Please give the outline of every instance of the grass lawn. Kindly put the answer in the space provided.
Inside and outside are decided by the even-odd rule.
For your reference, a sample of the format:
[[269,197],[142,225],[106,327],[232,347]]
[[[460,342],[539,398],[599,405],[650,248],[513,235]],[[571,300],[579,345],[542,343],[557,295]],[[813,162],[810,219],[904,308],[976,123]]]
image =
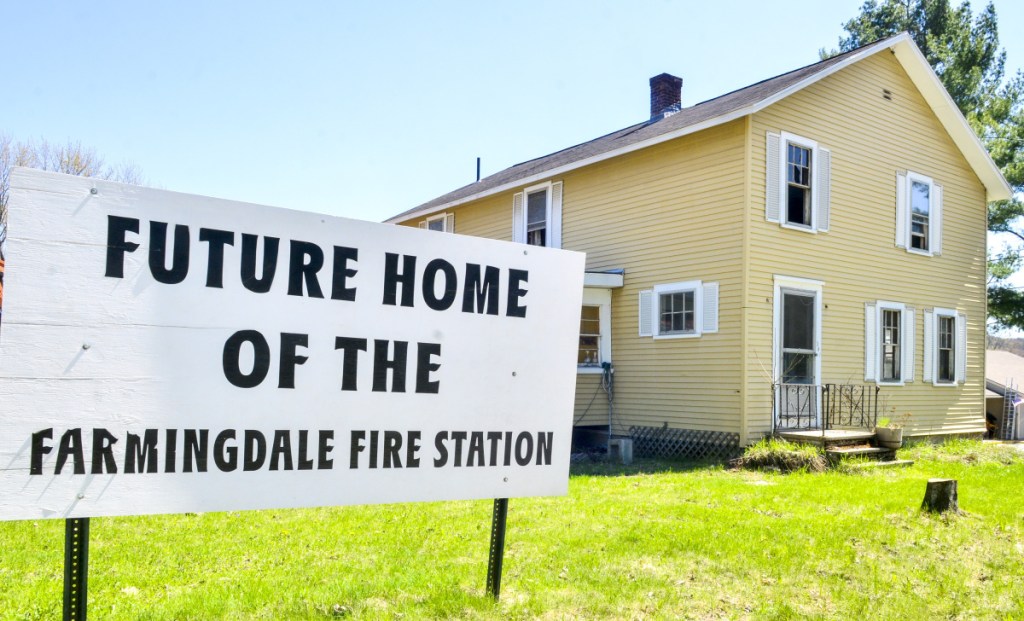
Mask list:
[[[942,450],[926,447],[905,449],[900,456],[918,459],[913,467],[895,470],[780,474],[727,470],[714,466],[645,461],[628,468],[593,463],[575,469],[567,498],[511,499],[501,601],[495,604],[484,593],[492,502],[483,501],[103,519],[92,519],[89,576],[90,619],[318,619],[330,618],[637,619],[1024,619],[1024,453],[962,441]],[[60,619],[63,563],[63,520],[0,522],[0,620]],[[927,478],[946,477],[958,479],[961,516],[941,517],[919,512]]]

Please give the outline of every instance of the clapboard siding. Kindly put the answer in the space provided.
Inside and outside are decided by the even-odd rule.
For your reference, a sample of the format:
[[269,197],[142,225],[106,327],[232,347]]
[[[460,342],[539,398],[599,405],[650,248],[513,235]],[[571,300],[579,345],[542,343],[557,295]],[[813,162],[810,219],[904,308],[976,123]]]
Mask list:
[[[743,167],[745,124],[740,121],[596,164],[551,180],[563,182],[563,248],[586,252],[588,270],[626,269],[625,286],[612,292],[612,346],[615,374],[614,431],[625,432],[631,425],[652,425],[739,432],[740,382],[739,366],[742,244],[739,233],[742,226],[745,175]],[[655,340],[638,336],[638,292],[658,284],[690,280],[719,282],[719,332],[694,339]],[[454,208],[456,233],[511,239],[512,196],[518,189]],[[602,391],[586,411],[598,381],[595,375],[578,375],[575,419],[579,425],[607,425],[607,400]]]
[[[767,313],[750,315],[749,340],[770,353],[773,328],[770,303],[774,274],[823,280],[822,379],[826,382],[864,382],[864,303],[881,299],[904,303],[915,308],[915,382],[902,387],[882,387],[882,402],[888,416],[910,413],[911,433],[976,433],[984,430],[983,397],[983,353],[985,313],[985,190],[894,58],[888,54],[877,54],[755,114],[750,135],[752,188],[748,217],[751,221],[751,276],[747,299],[750,309],[761,306]],[[786,131],[818,141],[821,146],[831,150],[831,221],[829,233],[814,235],[780,228],[764,219],[765,133]],[[928,176],[944,188],[942,256],[917,256],[895,246],[896,171],[909,170]],[[938,387],[923,383],[923,310],[935,307],[954,308],[968,316],[967,383],[956,387]],[[749,430],[751,436],[771,431],[767,380],[761,370],[747,369]],[[893,92],[892,102],[882,97],[882,88]]]
[[[912,433],[975,433],[983,430],[983,355],[985,312],[985,189],[893,56],[879,52],[748,117],[565,173],[550,180],[563,182],[562,247],[586,252],[588,270],[625,269],[625,285],[612,293],[612,346],[615,369],[614,429],[621,434],[634,424],[738,432],[746,443],[771,430],[774,275],[823,280],[822,377],[824,382],[863,383],[864,371],[864,303],[882,299],[915,307],[915,379],[908,386],[881,389],[887,414],[911,414]],[[814,234],[784,228],[765,220],[765,133],[782,131],[812,139],[831,152],[831,203],[829,232]],[[638,293],[655,285],[690,280],[719,282],[719,332],[692,339],[657,340],[638,336]],[[942,256],[917,256],[895,246],[897,170],[927,175],[944,188]],[[953,308],[968,316],[968,381],[960,387],[938,387],[923,383],[923,311],[934,307]],[[453,208],[457,233],[511,240],[512,196],[519,188]],[[587,409],[600,380],[594,375],[579,375],[574,418],[581,425],[607,425],[607,403],[602,390]],[[892,101],[883,98],[883,88],[892,93]]]

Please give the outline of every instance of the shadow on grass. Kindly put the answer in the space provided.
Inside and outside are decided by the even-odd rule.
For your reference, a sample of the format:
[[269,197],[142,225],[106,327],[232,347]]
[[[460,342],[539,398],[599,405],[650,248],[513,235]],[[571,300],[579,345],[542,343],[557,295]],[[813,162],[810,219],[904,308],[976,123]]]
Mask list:
[[632,464],[627,465],[604,458],[592,458],[585,461],[573,462],[570,467],[570,476],[628,476],[642,474],[668,473],[675,472],[680,473],[704,470],[719,470],[724,468],[726,461],[719,459],[689,460],[678,460],[647,458],[635,459]]

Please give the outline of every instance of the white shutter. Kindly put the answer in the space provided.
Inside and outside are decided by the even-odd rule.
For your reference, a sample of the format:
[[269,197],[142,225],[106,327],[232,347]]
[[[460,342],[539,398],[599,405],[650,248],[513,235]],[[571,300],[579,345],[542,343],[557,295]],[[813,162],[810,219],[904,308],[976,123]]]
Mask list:
[[548,246],[554,248],[562,248],[562,195],[563,186],[562,182],[556,182],[551,185],[551,199],[549,235],[549,241]]
[[956,379],[958,383],[964,383],[966,378],[967,366],[966,362],[967,324],[967,319],[965,315],[961,314],[957,314],[956,319],[957,334],[956,338],[955,353],[957,366],[956,371]]
[[525,219],[523,202],[525,197],[522,192],[515,194],[513,198],[513,219],[512,242],[525,243]]
[[781,135],[769,132],[767,136],[766,151],[766,221],[779,223],[780,219],[782,197],[781,194],[781,163],[780,159],[781,151]]
[[915,369],[915,308],[907,306],[902,313],[901,358],[901,372],[903,383],[910,383],[914,381]]
[[934,382],[935,376],[934,362],[935,356],[935,323],[934,312],[926,310],[923,315],[924,319],[923,362],[923,381],[928,382]]
[[931,211],[930,234],[930,249],[933,255],[941,255],[942,231],[943,191],[943,187],[937,184],[933,184],[933,198],[930,205]]
[[829,150],[819,147],[816,151],[817,157],[817,162],[815,178],[816,188],[816,202],[815,229],[822,232],[827,232],[829,228],[830,212],[830,166],[831,156]]
[[449,213],[445,215],[444,231],[448,233],[455,233],[454,214]]
[[865,381],[872,382],[878,379],[877,367],[878,359],[877,342],[878,344],[877,319],[877,312],[875,304],[865,303]]
[[907,177],[905,173],[897,172],[896,181],[896,210],[895,243],[897,247],[903,248],[907,248],[907,227],[909,218],[907,200]]
[[421,229],[428,229],[428,223],[425,219],[424,221],[420,222],[418,226]]
[[639,325],[639,336],[653,336],[653,290],[644,290],[639,292],[639,307],[638,311]]
[[719,284],[716,282],[702,284],[703,294],[702,333],[713,333],[718,332],[719,298]]

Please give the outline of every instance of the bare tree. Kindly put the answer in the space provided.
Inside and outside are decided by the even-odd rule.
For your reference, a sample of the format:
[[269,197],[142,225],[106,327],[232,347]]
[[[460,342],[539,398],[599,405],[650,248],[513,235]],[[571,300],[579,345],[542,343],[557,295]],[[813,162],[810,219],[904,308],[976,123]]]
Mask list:
[[133,184],[143,184],[141,172],[137,167],[131,164],[116,166],[109,165],[91,148],[83,147],[80,142],[70,140],[62,144],[55,144],[44,140],[23,142],[15,141],[7,134],[0,133],[0,260],[4,259],[8,217],[9,177],[13,167],[20,166],[80,176],[93,177]]

